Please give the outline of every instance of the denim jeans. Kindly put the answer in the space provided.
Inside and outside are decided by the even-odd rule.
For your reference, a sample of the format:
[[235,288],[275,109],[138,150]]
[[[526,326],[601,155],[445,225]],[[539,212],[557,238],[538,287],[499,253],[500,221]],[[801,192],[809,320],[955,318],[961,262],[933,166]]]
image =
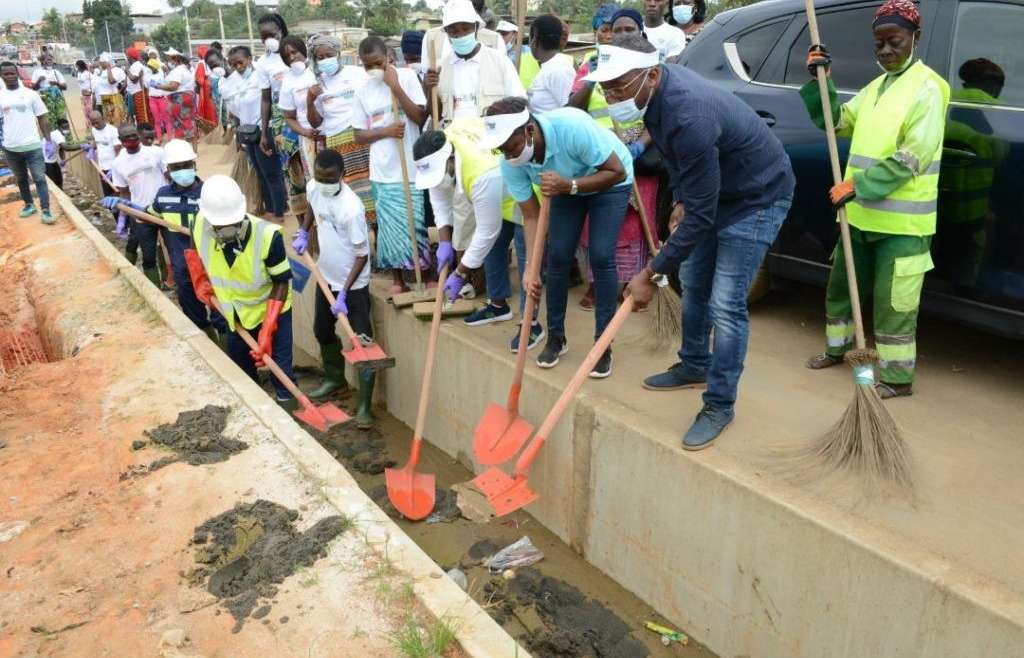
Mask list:
[[266,212],[270,213],[275,217],[283,217],[286,207],[286,195],[282,165],[280,157],[276,150],[270,155],[265,155],[258,144],[245,145],[251,164],[259,176],[261,192]]
[[142,266],[144,270],[157,268],[157,252],[158,248],[157,237],[159,227],[128,216],[129,228],[129,237],[126,244],[126,258],[134,265],[137,260],[137,255],[140,248],[142,253]]
[[[739,378],[742,372],[749,338],[748,291],[754,277],[788,213],[792,201],[791,197],[776,202],[770,207],[755,212],[697,244],[688,259],[681,264],[679,274],[683,289],[682,300],[683,341],[679,356],[687,370],[695,374],[706,374],[708,387],[703,397],[705,405],[715,408],[731,408],[735,403]],[[710,337],[713,328],[714,332],[713,354]]]
[[509,273],[508,250],[510,244],[514,242],[518,267],[520,288],[519,303],[519,311],[521,316],[524,309],[526,297],[521,285],[526,263],[526,256],[525,233],[522,226],[509,221],[503,221],[499,235],[491,250],[485,258],[484,263],[488,297],[493,302],[500,300],[508,301],[512,295],[512,289]]
[[41,209],[46,212],[50,210],[48,187],[45,174],[45,164],[42,147],[31,151],[19,152],[3,149],[8,165],[15,176],[22,200],[26,206],[33,205],[29,175],[35,184],[37,192],[39,196]]
[[596,194],[580,196],[563,195],[551,198],[546,285],[546,291],[548,333],[552,337],[565,338],[565,321],[570,269],[574,261],[584,223],[589,217],[589,240],[588,255],[594,277],[595,321],[595,340],[601,334],[615,313],[619,289],[615,256],[615,248],[627,208],[631,188],[627,185],[621,185]]
[[[271,355],[274,361],[288,377],[294,381],[294,375],[292,367],[292,348],[293,344],[292,315],[290,310],[279,315],[278,322],[278,327],[273,337]],[[257,369],[250,355],[250,348],[236,332],[229,332],[227,336],[227,352],[234,362],[253,380],[257,381]],[[292,399],[292,395],[276,378],[272,377],[273,384],[278,400],[284,400]],[[257,340],[262,324],[248,331]]]
[[207,308],[196,296],[184,255],[185,250],[191,246],[189,236],[160,228],[171,262],[172,273],[175,283],[175,293],[180,306],[184,314],[200,329],[204,329],[212,324],[220,332],[226,332],[226,322],[220,314]]

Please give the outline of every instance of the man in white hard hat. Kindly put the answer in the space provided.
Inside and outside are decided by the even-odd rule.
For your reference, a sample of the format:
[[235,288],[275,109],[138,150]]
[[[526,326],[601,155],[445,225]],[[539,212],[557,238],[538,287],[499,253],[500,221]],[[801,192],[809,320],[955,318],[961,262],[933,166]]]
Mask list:
[[[163,147],[164,157],[171,183],[160,188],[150,208],[151,213],[160,217],[170,224],[180,226],[190,230],[195,217],[199,211],[199,199],[204,183],[196,174],[196,154],[189,142],[175,138]],[[196,296],[188,271],[184,254],[190,245],[189,235],[161,228],[160,232],[169,253],[177,298],[184,314],[214,341],[218,340],[217,330],[223,332],[226,328],[222,318],[215,311],[211,312]]]
[[[227,352],[234,362],[253,379],[257,379],[257,367],[263,366],[263,355],[269,355],[288,377],[293,379],[292,356],[291,273],[280,226],[247,214],[245,198],[237,183],[227,175],[213,175],[203,184],[199,199],[199,211],[191,225],[193,241],[229,329],[226,342]],[[275,379],[274,384],[279,405],[290,411],[298,406],[288,390]],[[239,324],[257,337],[258,348],[252,351],[235,331]],[[200,300],[209,305],[206,288],[194,279],[193,283]]]
[[[505,44],[505,49],[508,57],[514,61],[516,53],[515,52],[516,38],[518,31],[518,26],[514,23],[502,19],[496,26],[496,30],[503,40]],[[527,45],[523,43],[523,51],[526,53],[529,49]]]

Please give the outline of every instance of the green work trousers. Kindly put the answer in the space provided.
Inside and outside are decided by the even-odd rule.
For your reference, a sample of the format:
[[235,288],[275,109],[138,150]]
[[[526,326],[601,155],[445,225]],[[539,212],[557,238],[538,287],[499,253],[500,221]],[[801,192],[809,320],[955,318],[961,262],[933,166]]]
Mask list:
[[[874,329],[876,345],[880,360],[880,381],[890,384],[909,384],[913,382],[916,359],[916,333],[920,299],[925,275],[933,266],[930,251],[931,236],[892,235],[861,231],[851,226],[851,242],[859,289],[862,299],[872,294],[874,301]],[[854,346],[854,327],[842,241],[835,248],[832,267],[826,293],[826,352],[833,356],[841,356]]]

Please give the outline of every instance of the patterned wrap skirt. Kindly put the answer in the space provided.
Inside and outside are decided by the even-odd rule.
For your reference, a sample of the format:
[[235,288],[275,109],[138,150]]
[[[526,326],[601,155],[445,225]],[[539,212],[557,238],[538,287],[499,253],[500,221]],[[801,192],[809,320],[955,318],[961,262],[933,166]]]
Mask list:
[[[407,220],[404,187],[403,183],[384,183],[372,182],[371,187],[376,204],[377,220],[377,241],[376,248],[377,268],[382,269],[414,269]],[[423,194],[412,194],[416,238],[420,260],[420,269],[426,271],[430,266],[430,249],[424,216]]]
[[175,92],[168,95],[169,111],[174,138],[191,141],[196,137],[195,116],[196,97],[194,93],[190,92]]
[[106,122],[114,126],[118,127],[126,122],[128,114],[126,105],[123,96],[119,93],[101,96],[101,110]]
[[153,118],[149,109],[148,96],[148,92],[144,89],[133,94],[132,99],[134,107],[136,123],[153,123]]
[[362,199],[365,208],[367,221],[371,223],[375,222],[377,217],[374,196],[369,179],[369,146],[356,144],[354,140],[354,128],[349,128],[341,132],[326,137],[326,147],[341,154],[345,168],[344,182]]

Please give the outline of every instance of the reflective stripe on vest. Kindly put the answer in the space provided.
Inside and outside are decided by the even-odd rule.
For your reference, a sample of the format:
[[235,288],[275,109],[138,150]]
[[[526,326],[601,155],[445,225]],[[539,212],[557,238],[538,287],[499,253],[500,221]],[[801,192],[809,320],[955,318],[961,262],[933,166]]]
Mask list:
[[[478,146],[479,139],[484,135],[484,123],[482,118],[474,118],[455,119],[444,131],[458,157],[457,162],[460,166],[460,176],[466,198],[472,200],[472,188],[479,176],[499,167],[499,158],[491,151]],[[511,220],[514,212],[514,200],[506,192],[502,201],[502,218]]]
[[[949,84],[919,60],[894,81],[884,92],[880,93],[886,74],[877,78],[864,89],[864,101],[858,114],[846,170],[846,180],[852,179],[854,174],[895,154],[903,123],[912,107],[920,87],[932,79],[942,91],[944,101],[942,111],[944,117],[949,103]],[[939,173],[941,167],[942,145],[940,141],[927,170],[915,176],[885,199],[875,201],[853,200],[845,206],[850,224],[862,230],[881,233],[924,236],[935,234]]]
[[184,213],[186,220],[185,227],[190,228],[192,219],[198,212],[198,199],[184,195],[176,196],[161,195],[156,197],[152,206],[155,213],[169,223],[175,225],[183,225],[182,216]]

